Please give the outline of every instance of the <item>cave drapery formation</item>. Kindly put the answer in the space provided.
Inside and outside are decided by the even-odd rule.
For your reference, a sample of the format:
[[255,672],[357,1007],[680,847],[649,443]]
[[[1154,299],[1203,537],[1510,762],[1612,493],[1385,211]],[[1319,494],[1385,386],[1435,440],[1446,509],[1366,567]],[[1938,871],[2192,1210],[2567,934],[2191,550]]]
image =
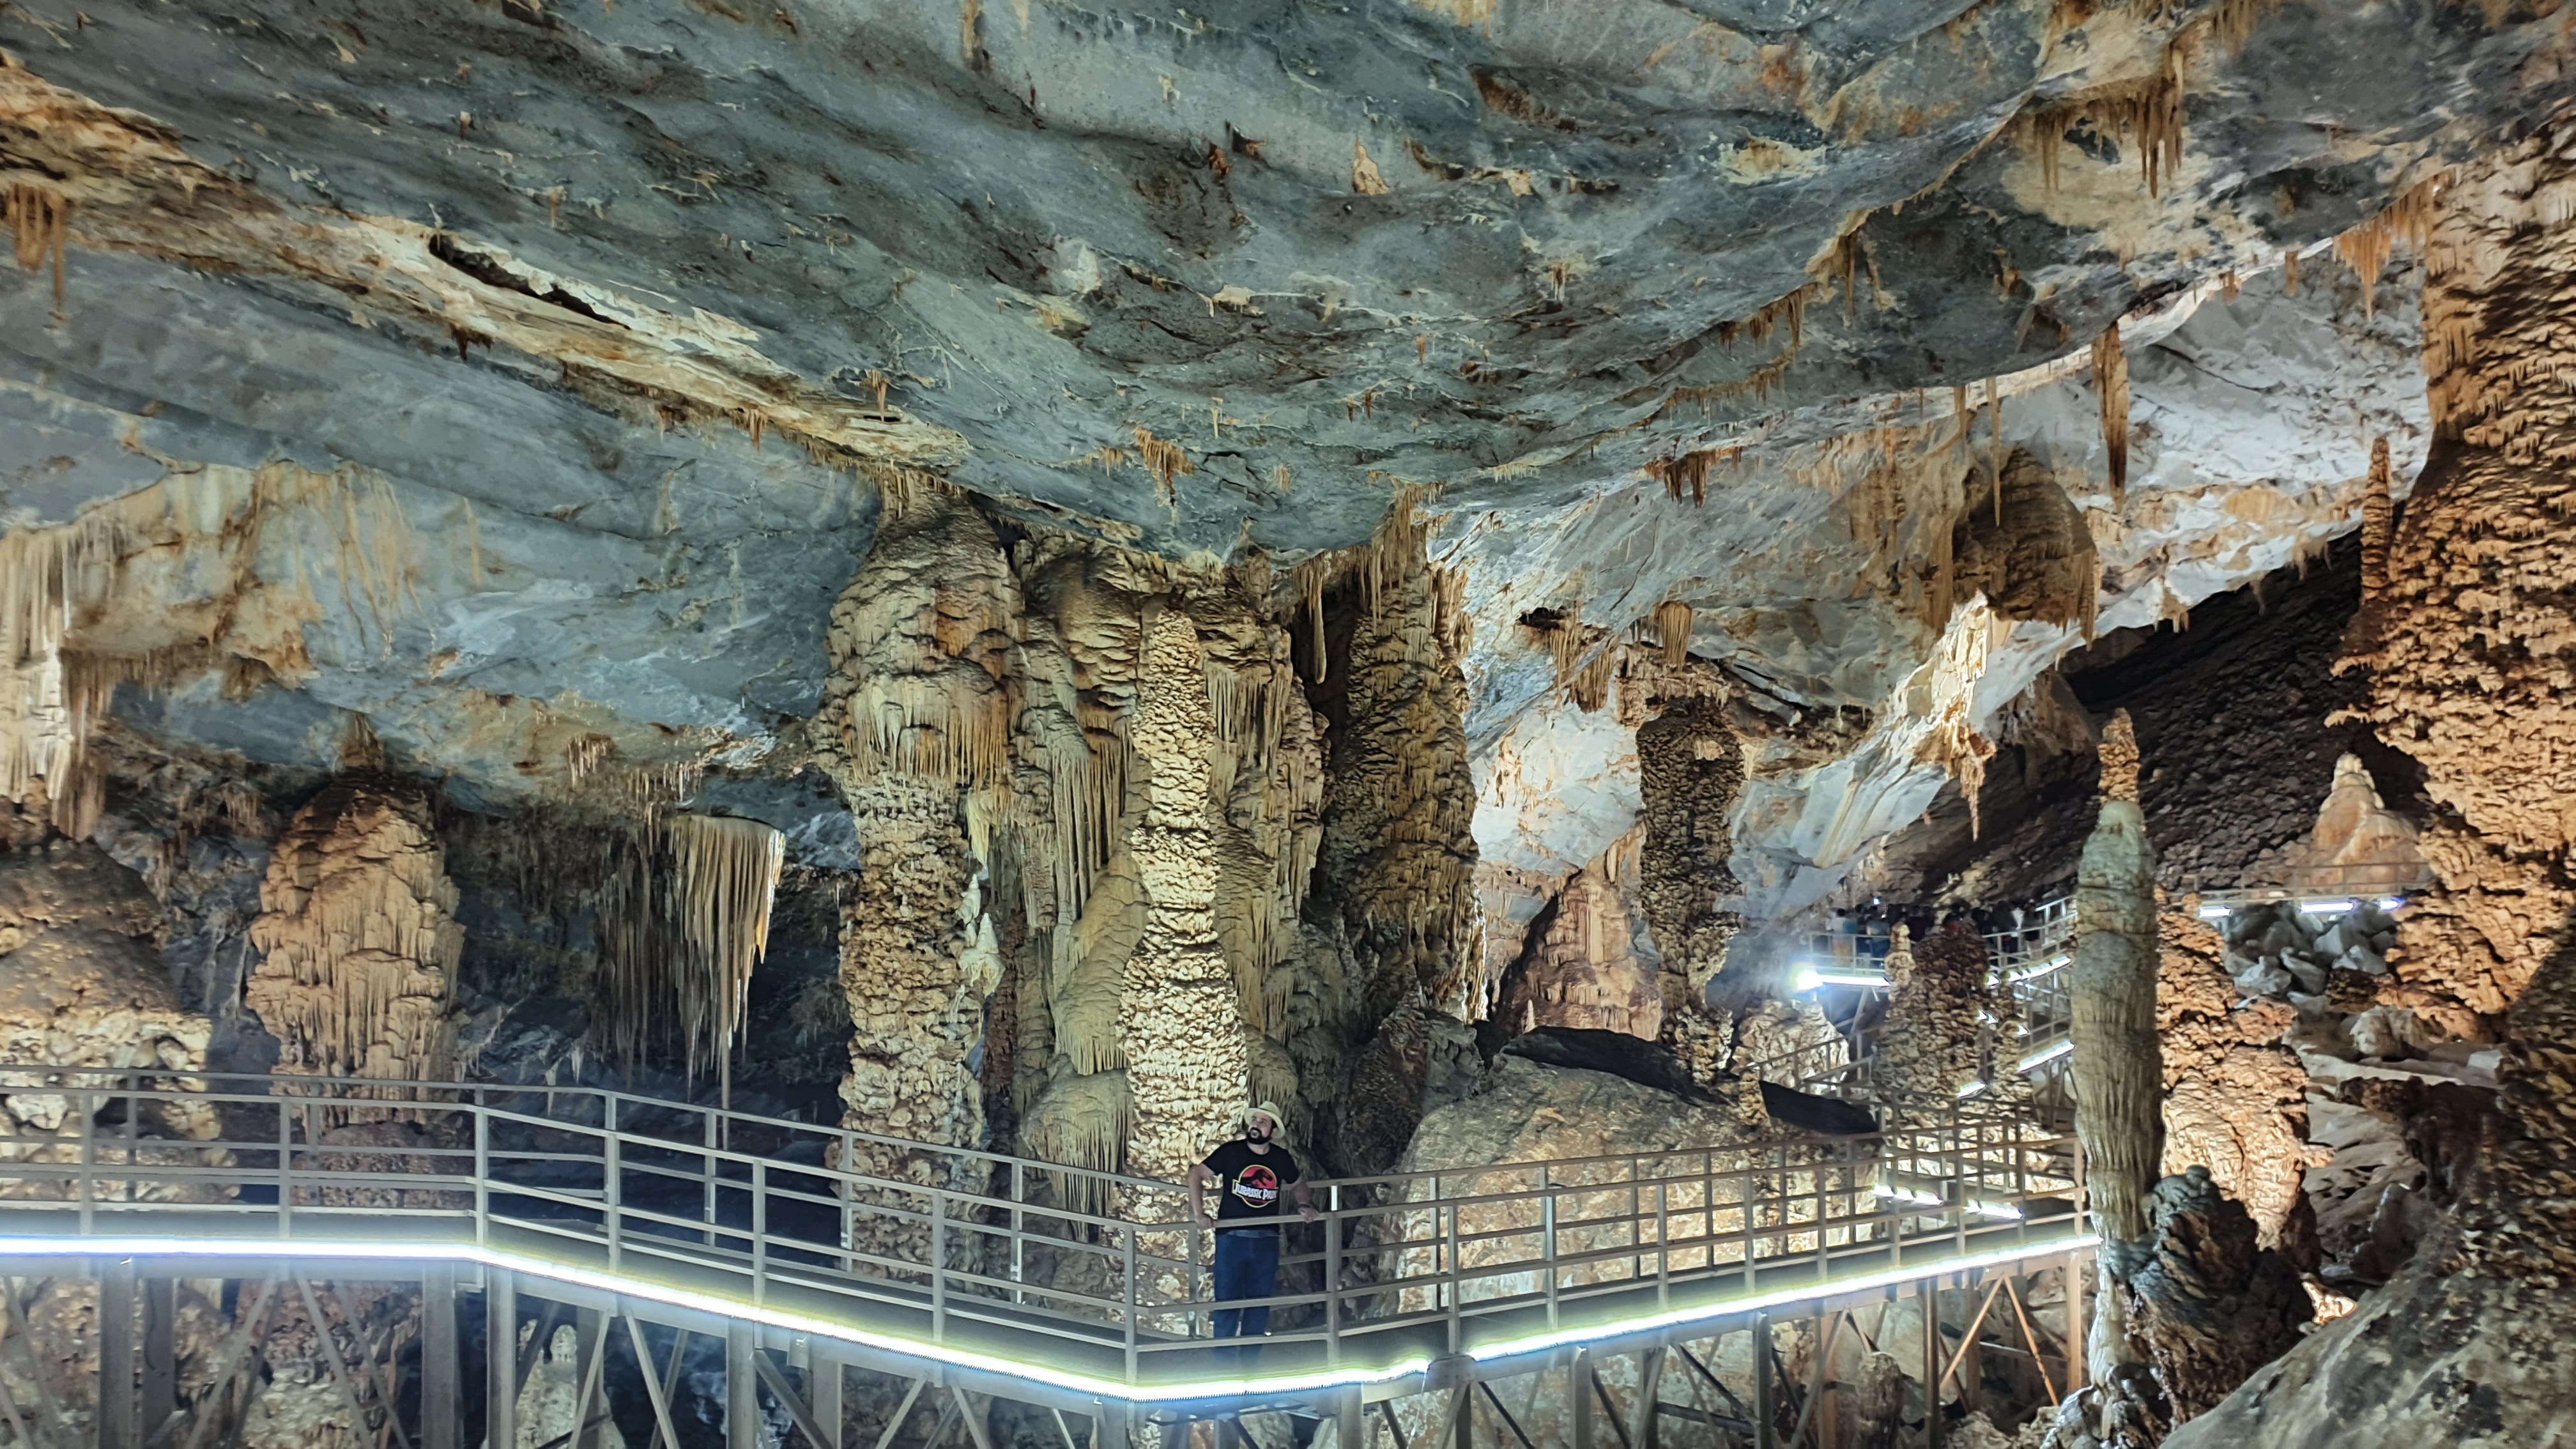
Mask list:
[[[1326,1175],[1767,1141],[1809,1124],[2029,1118],[2082,1138],[2102,1277],[2013,1307],[2092,1365],[2089,1387],[1968,1355],[1946,1389],[1890,1307],[1855,1352],[1781,1331],[1792,1381],[1835,1384],[1818,1435],[1883,1446],[1989,1423],[2067,1449],[2206,1444],[2548,1444],[2575,1267],[2576,649],[2574,10],[2556,0],[2047,0],[1969,5],[1364,0],[1160,15],[1093,5],[21,0],[0,6],[0,437],[0,1054],[119,1069],[428,1081],[612,1085],[848,1128],[836,1162],[919,1189],[989,1190],[987,1151],[1034,1157],[1033,1192],[1080,1212],[1170,1215],[1175,1183],[1252,1100],[1283,1103],[1289,1146]],[[280,1309],[223,1411],[245,1445],[361,1444],[383,1428],[336,1397],[321,1361],[414,1331],[410,1296],[348,1286]],[[390,1101],[306,1125],[348,1162],[427,1162],[439,1125]],[[83,1365],[95,1286],[0,1283],[50,1362]],[[61,1093],[0,1092],[22,1159],[61,1163],[91,1125]],[[2012,911],[2073,894],[2064,1014],[2022,1019],[2041,935]],[[580,1394],[580,1333],[529,1345],[526,1431]],[[187,1289],[181,1377],[199,1373],[238,1297]],[[2315,917],[2232,886],[2350,894]],[[1013,1264],[1101,1291],[1096,1256]],[[2066,1029],[2073,1055],[2022,1070],[2026,1033]],[[147,1152],[217,1129],[174,1107]]]

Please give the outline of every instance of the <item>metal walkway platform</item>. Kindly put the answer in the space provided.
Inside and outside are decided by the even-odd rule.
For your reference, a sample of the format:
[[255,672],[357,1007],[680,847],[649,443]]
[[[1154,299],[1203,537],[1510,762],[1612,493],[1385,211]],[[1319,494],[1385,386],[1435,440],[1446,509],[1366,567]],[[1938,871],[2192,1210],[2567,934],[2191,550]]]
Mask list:
[[[159,1280],[220,1277],[311,1293],[312,1280],[418,1283],[424,1296],[422,1449],[457,1449],[456,1295],[478,1292],[491,1323],[517,1325],[522,1297],[571,1306],[581,1316],[587,1406],[608,1325],[625,1317],[640,1363],[656,1364],[644,1326],[725,1340],[736,1427],[754,1425],[759,1384],[819,1449],[839,1449],[842,1371],[855,1367],[911,1381],[912,1393],[989,1394],[1091,1419],[1095,1444],[1117,1445],[1142,1422],[1287,1403],[1340,1425],[1342,1446],[1359,1445],[1366,1406],[1446,1393],[1454,1420],[1479,1384],[1619,1353],[1648,1353],[1934,1285],[2071,1265],[2095,1243],[2080,1215],[2081,1162],[2071,1137],[1959,1109],[1918,1130],[1344,1180],[1321,1188],[1319,1224],[1287,1223],[1272,1331],[1248,1363],[1210,1336],[1209,1246],[1173,1185],[593,1089],[178,1076],[161,1072],[0,1066],[0,1093],[63,1098],[63,1131],[6,1138],[0,1197],[0,1272],[60,1276],[74,1266],[123,1293]],[[154,1387],[150,1346],[109,1344],[109,1354],[136,1352],[135,1397],[101,1392],[101,1449],[189,1444],[166,1386]],[[502,1446],[525,1365],[497,1355],[486,1390],[491,1443]],[[652,1395],[660,1435],[675,1449],[666,1391]]]

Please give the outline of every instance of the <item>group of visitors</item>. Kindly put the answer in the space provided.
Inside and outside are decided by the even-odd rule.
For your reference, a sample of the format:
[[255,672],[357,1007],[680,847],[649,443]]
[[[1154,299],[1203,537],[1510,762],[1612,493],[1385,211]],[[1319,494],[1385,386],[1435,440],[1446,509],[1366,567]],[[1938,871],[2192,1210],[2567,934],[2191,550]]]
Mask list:
[[2052,918],[2051,908],[2019,903],[1974,906],[1936,911],[1916,905],[1890,904],[1874,896],[1866,906],[1840,908],[1833,911],[1832,956],[1844,962],[1877,963],[1887,959],[1897,926],[1905,927],[1910,940],[1922,941],[1937,927],[1955,926],[1988,938],[2001,955],[2017,955],[2039,950]]

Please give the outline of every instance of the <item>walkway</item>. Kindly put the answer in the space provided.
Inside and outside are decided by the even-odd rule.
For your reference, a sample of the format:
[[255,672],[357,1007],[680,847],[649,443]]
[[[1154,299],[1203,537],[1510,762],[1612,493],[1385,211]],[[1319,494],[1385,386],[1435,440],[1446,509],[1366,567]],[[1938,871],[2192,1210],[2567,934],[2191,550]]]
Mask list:
[[[386,1102],[386,1084],[27,1067],[0,1069],[0,1092],[67,1097],[64,1135],[8,1138],[0,1270],[29,1274],[64,1256],[122,1264],[143,1277],[328,1277],[481,1286],[491,1312],[521,1285],[593,1310],[809,1356],[1081,1412],[1288,1399],[1342,1415],[1354,1431],[1361,1405],[1525,1371],[1572,1348],[1601,1353],[1677,1341],[1766,1315],[1813,1311],[1946,1277],[2057,1264],[2093,1245],[2074,1204],[2081,1171],[2072,1139],[2006,1119],[1968,1114],[1920,1131],[1344,1180],[1321,1190],[1322,1225],[1287,1224],[1282,1293],[1256,1365],[1228,1359],[1208,1338],[1208,1246],[1171,1185],[588,1088],[412,1086],[405,1104]],[[838,1408],[797,1402],[764,1354],[760,1376],[824,1444],[838,1439]],[[428,1129],[405,1143],[382,1124],[332,1128],[350,1117],[403,1117]],[[208,1139],[155,1138],[162,1124],[192,1124]]]

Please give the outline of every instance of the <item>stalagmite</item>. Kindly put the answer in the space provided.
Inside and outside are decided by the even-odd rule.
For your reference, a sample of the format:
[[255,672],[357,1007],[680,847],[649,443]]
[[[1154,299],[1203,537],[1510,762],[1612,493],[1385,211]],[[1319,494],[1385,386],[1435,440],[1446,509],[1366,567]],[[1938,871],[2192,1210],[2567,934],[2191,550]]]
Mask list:
[[[1477,991],[1474,794],[1466,763],[1463,617],[1457,596],[1426,559],[1428,527],[1401,498],[1335,595],[1348,627],[1347,666],[1308,686],[1316,711],[1330,727],[1315,883],[1304,919],[1317,944],[1306,959],[1342,979],[1319,983],[1316,1025],[1293,1039],[1303,1096],[1326,1125],[1324,1146],[1339,1170],[1379,1171],[1401,1153],[1420,1117],[1423,1082],[1415,1037],[1395,1028],[1406,1006],[1461,1010]],[[1343,1093],[1343,1086],[1365,1070],[1387,1086],[1377,1094]]]
[[1999,1005],[1988,983],[1989,961],[1983,938],[1953,924],[1934,929],[1922,940],[1898,939],[1885,958],[1890,988],[1883,1046],[1873,1063],[1872,1084],[1882,1105],[1901,1119],[1941,1120],[1968,1086],[1983,1079],[1983,1036]]
[[1743,781],[1742,749],[1713,700],[1686,699],[1669,703],[1661,715],[1636,731],[1644,833],[1639,858],[1641,904],[1663,964],[1660,980],[1664,1002],[1661,1040],[1701,1081],[1711,1080],[1727,1059],[1732,1045],[1726,1017],[1713,1015],[1707,995],[1726,963],[1727,948],[1742,921],[1729,900],[1737,884],[1730,868],[1730,816]]
[[361,775],[337,779],[297,813],[280,839],[260,893],[262,913],[250,926],[247,938],[264,955],[245,985],[244,1001],[282,1045],[279,1073],[421,1081],[451,1080],[458,1024],[453,1002],[464,933],[455,916],[459,894],[448,876],[425,801],[384,779]]
[[2103,1277],[2086,1355],[2098,1381],[2118,1384],[2117,1366],[2134,1360],[2125,1326],[2122,1267],[2149,1232],[2148,1195],[2158,1176],[2162,1140],[2161,1061],[2155,1018],[2158,975],[2153,853],[2138,800],[2138,750],[2126,710],[2116,713],[2103,732],[2099,815],[2079,861],[2071,1027],[2078,1134],[2085,1154],[2090,1214],[2106,1245],[2100,1257]]

